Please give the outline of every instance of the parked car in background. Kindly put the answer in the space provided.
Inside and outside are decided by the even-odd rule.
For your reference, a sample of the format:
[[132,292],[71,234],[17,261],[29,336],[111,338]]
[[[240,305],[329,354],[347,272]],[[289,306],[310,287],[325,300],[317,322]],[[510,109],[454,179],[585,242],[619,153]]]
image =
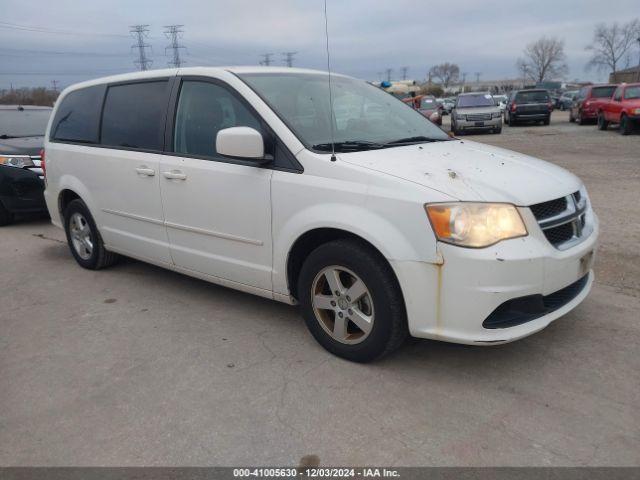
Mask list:
[[46,213],[47,210],[43,195],[44,187],[44,180],[40,154],[43,144],[43,139],[49,117],[52,109],[48,107],[8,105],[0,105],[0,226],[10,224],[16,215],[27,214]]
[[455,103],[456,99],[455,97],[448,97],[443,99],[443,114],[450,114],[454,107],[455,107]]
[[599,103],[597,118],[598,128],[601,130],[606,130],[609,124],[619,124],[619,130],[622,135],[627,135],[631,133],[633,129],[638,127],[640,122],[640,83],[633,83],[631,84],[623,84],[617,87],[610,99]]
[[510,93],[504,113],[504,122],[508,125],[512,126],[522,122],[541,122],[545,125],[549,125],[551,113],[553,110],[553,104],[547,90],[541,89],[523,89],[513,91]]
[[568,91],[563,93],[558,99],[556,106],[559,110],[564,111],[572,108],[573,103],[577,96],[578,92],[577,89],[573,91]]
[[493,95],[494,101],[502,113],[506,107],[507,95]]
[[571,107],[569,121],[578,123],[580,125],[590,121],[596,121],[601,104],[611,98],[617,86],[616,84],[607,84],[605,85],[591,85],[583,87],[579,90],[576,98]]
[[[202,279],[289,304],[297,304],[313,337],[330,352],[353,361],[371,361],[400,347],[407,335],[484,346],[510,342],[537,332],[582,303],[595,280],[592,265],[598,234],[598,220],[581,179],[556,165],[489,145],[453,139],[414,110],[370,84],[342,75],[332,74],[334,112],[328,112],[327,72],[293,68],[253,67],[220,68],[200,67],[138,72],[89,81],[65,89],[58,100],[45,140],[47,189],[44,195],[54,224],[64,229],[71,253],[81,267],[96,270],[109,266],[121,254]],[[497,110],[490,96],[459,100],[460,108],[482,102]]]
[[455,136],[469,131],[490,131],[493,133],[501,133],[502,129],[502,116],[499,108],[490,94],[474,92],[475,93],[462,93],[458,95],[455,107],[452,111],[451,116],[451,130]]
[[416,110],[435,124],[442,125],[442,106],[437,101],[434,96],[428,95],[418,95],[411,97],[407,97],[401,100]]
[[420,100],[418,111],[424,116],[430,120],[437,125],[442,126],[442,104],[438,103],[435,97],[424,95]]

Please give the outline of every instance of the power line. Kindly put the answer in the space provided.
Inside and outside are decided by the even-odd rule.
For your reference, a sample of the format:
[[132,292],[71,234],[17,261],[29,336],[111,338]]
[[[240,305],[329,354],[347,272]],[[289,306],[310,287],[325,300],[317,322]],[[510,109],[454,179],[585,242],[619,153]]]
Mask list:
[[0,28],[33,32],[38,33],[58,34],[65,35],[77,35],[94,36],[117,37],[127,37],[125,34],[114,34],[94,32],[64,31],[66,30],[53,29],[46,27],[22,25],[0,21]]
[[132,46],[131,49],[138,48],[138,59],[133,62],[142,71],[148,70],[153,61],[147,57],[146,50],[150,45],[145,43],[144,38],[148,36],[148,25],[144,24],[130,26],[130,32],[138,42]]
[[0,48],[0,56],[13,56],[36,55],[61,55],[84,56],[107,57],[127,57],[131,54],[123,53],[88,52],[74,51],[63,51],[41,50],[22,49],[4,48]]
[[282,54],[284,58],[284,62],[287,66],[288,67],[292,67],[293,65],[293,60],[294,56],[299,52],[282,52]]
[[165,48],[165,55],[168,48],[169,49],[173,50],[172,60],[168,62],[168,66],[179,68],[186,62],[180,58],[180,49],[187,48],[178,43],[178,38],[181,38],[184,32],[181,28],[185,25],[171,25],[163,27],[166,29],[164,32],[167,37],[171,40],[171,44]]
[[273,53],[265,53],[260,55],[263,59],[260,63],[260,65],[269,66],[270,66],[272,62],[271,57],[275,54]]

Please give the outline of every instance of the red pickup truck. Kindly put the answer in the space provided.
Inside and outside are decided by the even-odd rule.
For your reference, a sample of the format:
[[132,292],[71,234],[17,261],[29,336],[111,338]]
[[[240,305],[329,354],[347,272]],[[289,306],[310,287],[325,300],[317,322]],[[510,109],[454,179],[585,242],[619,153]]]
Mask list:
[[640,83],[632,83],[619,85],[610,99],[601,103],[599,107],[597,119],[599,130],[606,130],[609,124],[613,123],[620,125],[620,133],[624,135],[630,134],[634,127],[640,124]]

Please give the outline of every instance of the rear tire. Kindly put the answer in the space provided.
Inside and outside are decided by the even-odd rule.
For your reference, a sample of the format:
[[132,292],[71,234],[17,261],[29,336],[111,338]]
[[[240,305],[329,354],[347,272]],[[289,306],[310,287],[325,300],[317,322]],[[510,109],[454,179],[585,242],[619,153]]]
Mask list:
[[92,270],[98,270],[112,265],[118,260],[118,255],[109,251],[104,247],[104,243],[88,208],[82,200],[76,199],[69,203],[64,212],[64,225],[68,244],[72,254],[79,265],[84,268]]
[[623,115],[622,113],[620,120],[620,127],[619,125],[621,135],[628,135],[632,133],[632,127],[631,122],[624,113]]
[[0,203],[0,226],[5,226],[11,224],[13,221],[13,215],[5,208],[1,202]]
[[[327,350],[337,356],[356,362],[369,362],[388,354],[399,347],[408,335],[405,306],[398,282],[389,264],[380,254],[364,243],[356,240],[344,239],[323,244],[309,254],[302,267],[298,281],[298,297],[306,325],[316,340]],[[352,298],[347,294],[356,290],[363,292]],[[360,288],[349,289],[357,283]],[[366,325],[361,330],[358,325]],[[362,322],[364,317],[370,320]]]
[[597,118],[597,126],[599,130],[604,131],[606,130],[608,126],[608,122],[606,121],[602,112],[599,112]]
[[550,116],[548,116],[542,121],[543,125],[550,125]]
[[575,118],[573,117],[573,113],[574,112],[570,111],[569,118],[569,122],[571,123],[575,123]]

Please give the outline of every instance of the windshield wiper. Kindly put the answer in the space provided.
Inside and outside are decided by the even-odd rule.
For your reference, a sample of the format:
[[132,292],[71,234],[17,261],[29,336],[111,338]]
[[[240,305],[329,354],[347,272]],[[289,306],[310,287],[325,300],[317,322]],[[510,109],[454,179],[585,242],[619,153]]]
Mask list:
[[385,144],[363,140],[350,140],[348,141],[344,141],[332,143],[324,143],[313,145],[312,148],[318,150],[327,151],[331,151],[333,147],[337,151],[347,152],[350,151],[355,151],[384,148]]
[[408,137],[395,140],[388,142],[384,144],[386,146],[421,143],[430,142],[444,141],[446,139],[438,139],[422,136],[415,136],[411,137]]

